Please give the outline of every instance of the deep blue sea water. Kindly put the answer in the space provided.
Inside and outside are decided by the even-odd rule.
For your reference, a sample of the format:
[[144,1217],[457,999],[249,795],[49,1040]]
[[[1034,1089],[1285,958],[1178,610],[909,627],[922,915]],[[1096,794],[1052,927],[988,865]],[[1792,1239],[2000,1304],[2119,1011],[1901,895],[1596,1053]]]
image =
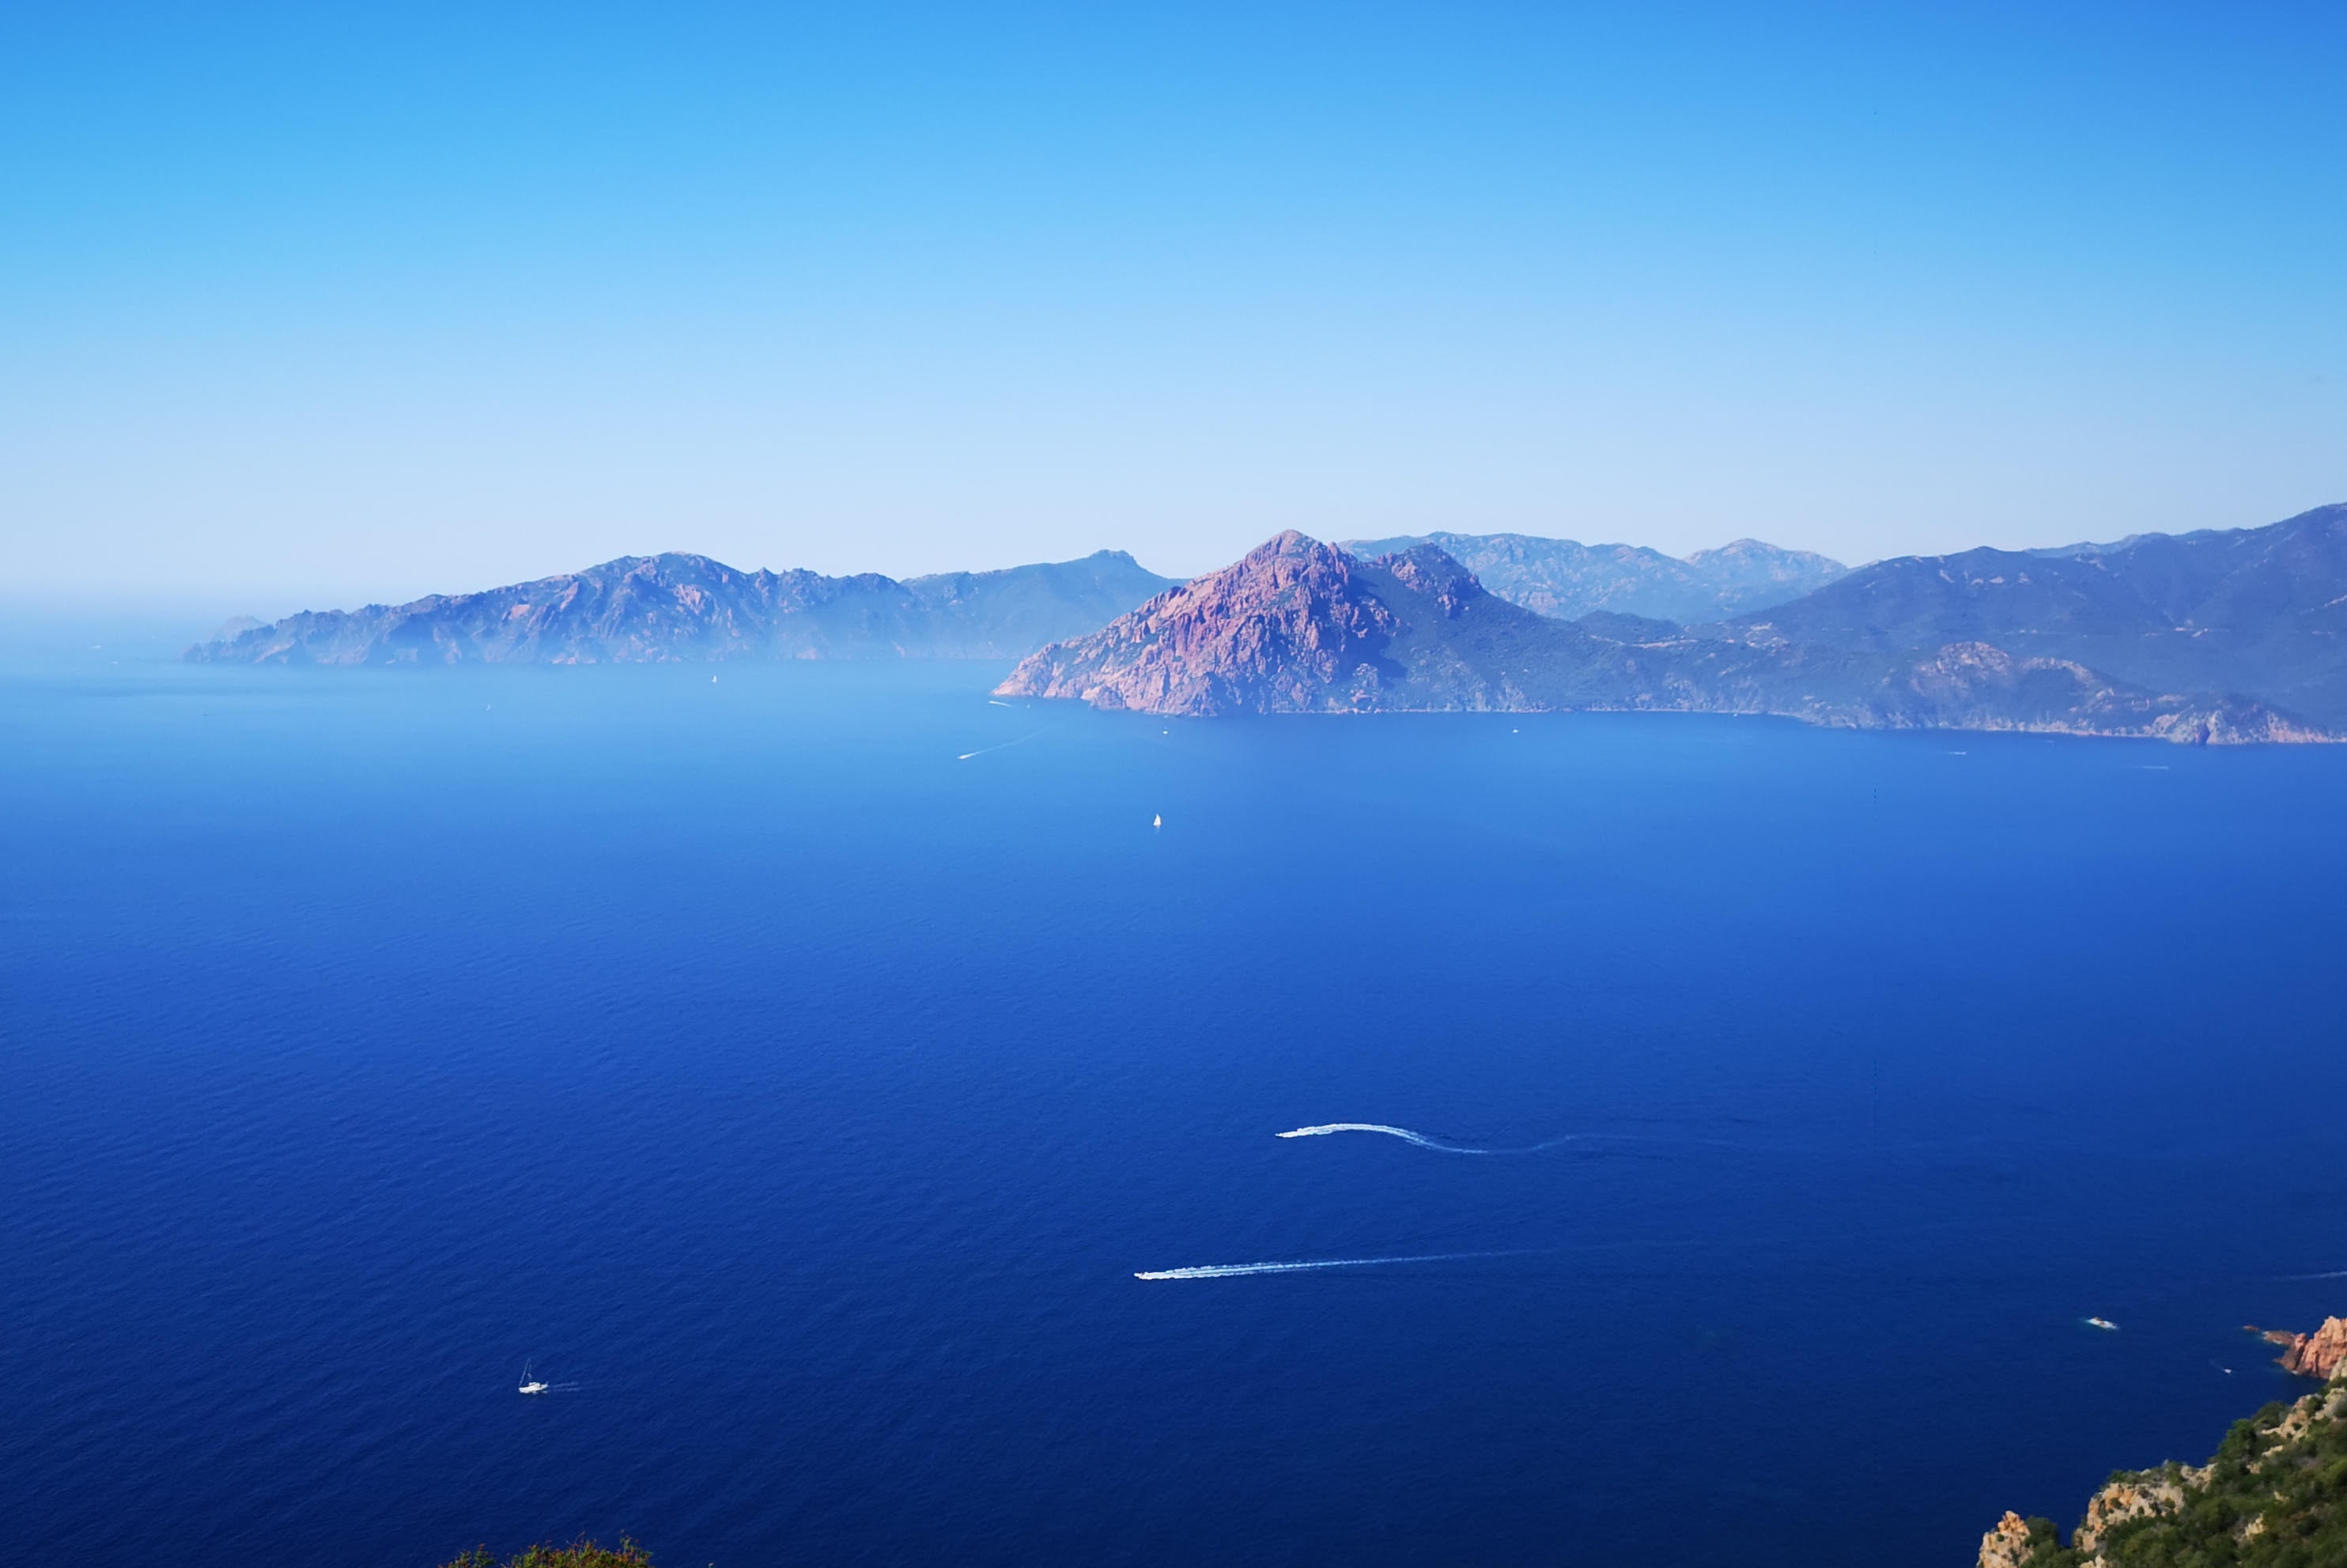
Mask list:
[[[950,665],[386,671],[221,671],[18,651],[0,683],[0,1485],[15,1555],[49,1563],[435,1564],[466,1544],[631,1532],[667,1565],[847,1563],[1963,1563],[2004,1507],[2072,1519],[2110,1468],[2206,1455],[2230,1420],[2294,1389],[2239,1327],[2347,1312],[2347,1271],[2341,1032],[2347,752],[1815,731],[1789,723],[1656,715],[1174,722],[987,701],[994,668]],[[1432,1255],[1437,1260],[1154,1282],[1137,1270]],[[1453,1155],[1369,1132],[1281,1141],[1281,1130],[1348,1120],[1518,1153]],[[525,1359],[562,1391],[518,1397]]]

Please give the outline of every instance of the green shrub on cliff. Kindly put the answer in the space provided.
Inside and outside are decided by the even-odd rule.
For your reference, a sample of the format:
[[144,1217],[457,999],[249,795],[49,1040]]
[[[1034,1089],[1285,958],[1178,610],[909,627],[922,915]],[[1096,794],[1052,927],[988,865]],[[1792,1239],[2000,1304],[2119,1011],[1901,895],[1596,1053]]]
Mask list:
[[2024,1568],[2080,1568],[2097,1563],[2115,1568],[2340,1568],[2347,1563],[2347,1389],[2336,1384],[2291,1406],[2270,1404],[2249,1419],[2235,1423],[2202,1477],[2188,1476],[2175,1467],[2114,1476],[2114,1486],[2181,1483],[2181,1499],[2172,1512],[2116,1522],[2094,1551],[2060,1546],[2034,1528]]
[[651,1568],[651,1560],[644,1549],[624,1536],[617,1548],[606,1548],[583,1537],[569,1546],[534,1545],[499,1563],[485,1546],[470,1549],[449,1562],[444,1568]]

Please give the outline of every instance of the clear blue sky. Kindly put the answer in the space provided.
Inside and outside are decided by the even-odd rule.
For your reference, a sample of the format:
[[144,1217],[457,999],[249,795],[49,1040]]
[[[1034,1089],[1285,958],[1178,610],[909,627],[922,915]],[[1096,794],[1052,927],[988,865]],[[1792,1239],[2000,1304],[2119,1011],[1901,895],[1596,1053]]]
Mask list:
[[1505,528],[1687,549],[1749,533],[1849,558],[2266,521],[2347,494],[2347,7],[2240,5],[899,6],[122,6],[12,0],[0,15],[0,552],[19,591],[251,589],[255,606],[483,586],[652,548],[695,548],[743,564],[915,572],[1128,548],[1160,570],[1203,570],[1286,525],[1322,535]]

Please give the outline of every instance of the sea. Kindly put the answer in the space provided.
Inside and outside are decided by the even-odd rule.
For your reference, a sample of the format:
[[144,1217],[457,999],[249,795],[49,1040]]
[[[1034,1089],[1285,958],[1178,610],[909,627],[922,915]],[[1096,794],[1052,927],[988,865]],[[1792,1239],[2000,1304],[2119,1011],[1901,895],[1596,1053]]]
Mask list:
[[1000,666],[940,662],[323,671],[183,666],[153,637],[15,638],[0,689],[0,1515],[25,1562],[437,1565],[468,1546],[631,1536],[664,1568],[819,1564],[1965,1564],[2004,1509],[2071,1522],[2112,1469],[2207,1457],[2234,1419],[2301,1391],[2244,1324],[2307,1329],[2347,1308],[2346,748],[2214,749],[2037,735],[1834,732],[1777,720],[1597,714],[1165,719],[989,697]]

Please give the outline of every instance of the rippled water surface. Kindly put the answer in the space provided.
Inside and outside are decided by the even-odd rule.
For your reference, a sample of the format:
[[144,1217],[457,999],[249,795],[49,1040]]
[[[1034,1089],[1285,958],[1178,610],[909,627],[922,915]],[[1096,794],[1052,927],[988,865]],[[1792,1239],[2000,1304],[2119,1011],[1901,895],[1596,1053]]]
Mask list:
[[[230,671],[92,659],[15,662],[0,681],[0,1480],[15,1550],[29,1560],[436,1563],[467,1543],[632,1532],[663,1563],[1962,1563],[2004,1507],[2071,1518],[2111,1467],[2206,1454],[2230,1419],[2288,1390],[2240,1323],[2311,1324],[2347,1306],[2347,1264],[2338,991],[2347,753],[1819,732],[1776,722],[1583,716],[1176,723],[989,702],[980,666],[359,671]],[[518,1397],[525,1360],[559,1391]]]

